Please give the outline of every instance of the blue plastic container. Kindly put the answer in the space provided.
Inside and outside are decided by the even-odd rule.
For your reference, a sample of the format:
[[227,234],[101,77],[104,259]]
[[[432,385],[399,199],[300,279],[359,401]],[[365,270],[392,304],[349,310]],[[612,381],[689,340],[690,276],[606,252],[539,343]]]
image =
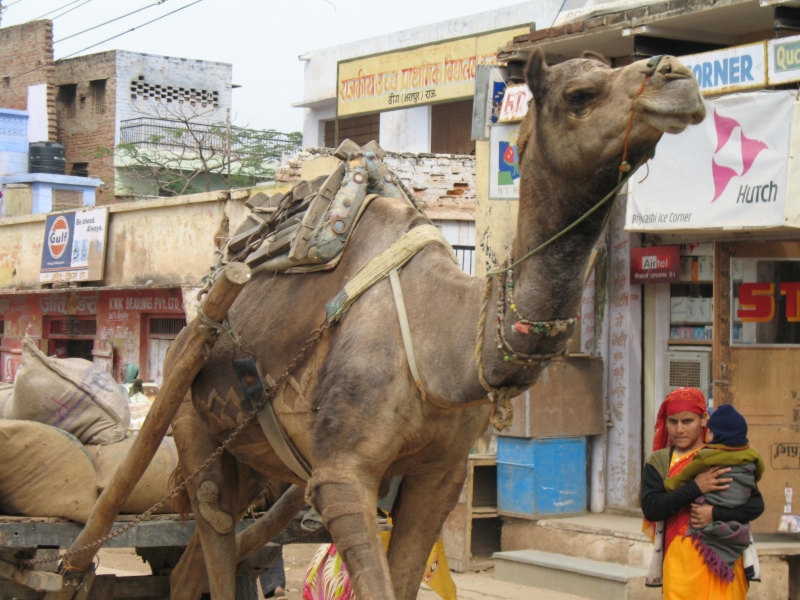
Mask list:
[[532,519],[585,513],[587,504],[586,473],[586,438],[527,439],[523,438],[499,437],[497,455],[498,514],[507,516]]

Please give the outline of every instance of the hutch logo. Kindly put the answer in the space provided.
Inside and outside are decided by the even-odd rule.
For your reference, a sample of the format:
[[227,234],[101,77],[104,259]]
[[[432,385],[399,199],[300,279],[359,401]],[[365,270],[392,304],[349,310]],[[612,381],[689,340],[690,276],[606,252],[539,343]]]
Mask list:
[[[714,109],[714,119],[717,138],[717,146],[712,159],[712,172],[715,188],[714,202],[723,194],[729,183],[735,177],[741,177],[748,173],[759,153],[769,148],[764,142],[746,137],[740,123],[732,118],[722,116]],[[739,131],[740,143],[738,148],[734,147],[735,142],[730,140],[738,127]],[[745,190],[745,201],[750,203],[754,200],[752,190],[748,201]],[[730,167],[732,166],[741,167],[741,173]],[[719,162],[728,162],[731,166],[726,166]],[[772,187],[768,186],[762,186],[770,189],[770,199]],[[776,189],[776,199],[777,197],[777,186],[771,182]],[[729,148],[728,141],[732,142]],[[740,188],[740,197],[743,192]]]
[[55,259],[59,259],[65,252],[69,238],[69,226],[66,220],[63,216],[59,216],[53,223],[48,234],[47,242],[51,256]]

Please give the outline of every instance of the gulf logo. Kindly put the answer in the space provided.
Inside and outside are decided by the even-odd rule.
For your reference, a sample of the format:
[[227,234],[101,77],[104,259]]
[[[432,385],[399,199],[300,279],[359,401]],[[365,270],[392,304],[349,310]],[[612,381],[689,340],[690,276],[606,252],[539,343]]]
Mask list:
[[53,223],[48,235],[48,245],[51,256],[55,259],[59,259],[65,252],[69,238],[69,226],[66,220],[63,216],[59,216]]

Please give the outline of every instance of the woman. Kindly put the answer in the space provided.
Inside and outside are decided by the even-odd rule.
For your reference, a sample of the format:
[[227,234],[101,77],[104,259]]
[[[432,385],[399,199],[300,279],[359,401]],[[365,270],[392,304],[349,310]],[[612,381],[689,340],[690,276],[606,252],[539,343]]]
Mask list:
[[708,416],[704,394],[695,388],[679,388],[668,395],[660,407],[655,429],[654,452],[648,460],[644,470],[642,486],[642,508],[645,518],[645,531],[650,533],[656,546],[647,582],[649,586],[663,586],[664,600],[745,600],[749,586],[744,570],[742,557],[734,565],[734,582],[727,583],[709,569],[690,537],[685,536],[689,528],[700,529],[715,520],[748,523],[763,513],[764,505],[762,496],[756,491],[745,504],[733,509],[693,503],[702,494],[727,490],[732,479],[724,477],[731,470],[726,467],[715,467],[701,473],[688,483],[671,492],[666,491],[664,482],[682,471],[705,444],[706,426]]

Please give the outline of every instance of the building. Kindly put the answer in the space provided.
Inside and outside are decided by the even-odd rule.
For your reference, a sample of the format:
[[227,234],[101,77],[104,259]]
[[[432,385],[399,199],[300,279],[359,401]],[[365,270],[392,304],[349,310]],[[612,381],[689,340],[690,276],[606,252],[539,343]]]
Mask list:
[[48,222],[72,213],[30,214],[0,219],[0,381],[12,381],[20,364],[22,341],[25,336],[33,338],[47,354],[65,358],[78,357],[101,363],[121,382],[127,364],[138,365],[142,379],[159,382],[166,350],[185,324],[195,315],[196,295],[215,260],[216,244],[243,220],[246,210],[243,205],[250,190],[237,190],[116,204],[105,207],[90,207],[105,231],[99,248],[99,273],[82,285],[63,283],[43,283],[42,255],[48,245]]
[[[503,550],[531,549],[646,570],[653,547],[638,532],[641,470],[652,446],[656,411],[668,391],[682,385],[698,386],[707,394],[710,408],[729,402],[748,419],[750,441],[766,459],[767,471],[759,486],[766,503],[766,513],[752,524],[764,571],[758,597],[789,598],[797,579],[796,549],[787,534],[800,530],[793,490],[800,486],[800,467],[793,449],[800,445],[797,396],[800,381],[795,319],[797,270],[800,259],[797,172],[795,167],[798,77],[794,68],[800,10],[751,0],[672,2],[611,2],[583,7],[572,1],[553,26],[520,35],[498,51],[498,60],[512,65],[540,47],[551,64],[578,57],[586,50],[600,52],[616,67],[659,54],[674,54],[691,67],[710,106],[706,123],[676,136],[663,136],[646,180],[635,176],[617,199],[607,234],[598,247],[598,260],[583,296],[581,330],[571,344],[582,354],[603,357],[604,375],[599,385],[607,422],[598,434],[585,434],[588,492],[582,510],[599,514],[589,519],[503,518]],[[477,270],[482,273],[488,252],[503,261],[515,229],[518,192],[500,180],[497,145],[514,140],[514,125],[494,125],[489,140],[476,142],[476,159],[479,171],[476,210]],[[591,581],[605,586],[603,568],[586,564]],[[539,397],[536,386],[517,406],[530,408]],[[544,562],[536,563],[555,581],[560,578]],[[629,571],[622,586],[634,586],[635,571]],[[562,580],[564,592],[582,593]],[[532,585],[548,585],[531,574]]]
[[[556,15],[562,2],[548,0],[525,3],[338,46],[311,51],[299,57],[304,63],[305,78],[303,100],[292,105],[304,109],[303,144],[307,147],[336,147],[337,141],[349,138],[363,144],[375,138],[386,151],[445,154],[471,154],[475,147],[470,137],[475,68],[478,64],[494,63],[496,48],[515,36],[529,31],[533,23],[550,24]],[[407,101],[401,98],[394,102],[394,91],[421,92],[420,97]],[[389,74],[398,84],[389,83]],[[384,90],[383,79],[385,74],[387,84]],[[431,67],[423,74],[425,65]]]

